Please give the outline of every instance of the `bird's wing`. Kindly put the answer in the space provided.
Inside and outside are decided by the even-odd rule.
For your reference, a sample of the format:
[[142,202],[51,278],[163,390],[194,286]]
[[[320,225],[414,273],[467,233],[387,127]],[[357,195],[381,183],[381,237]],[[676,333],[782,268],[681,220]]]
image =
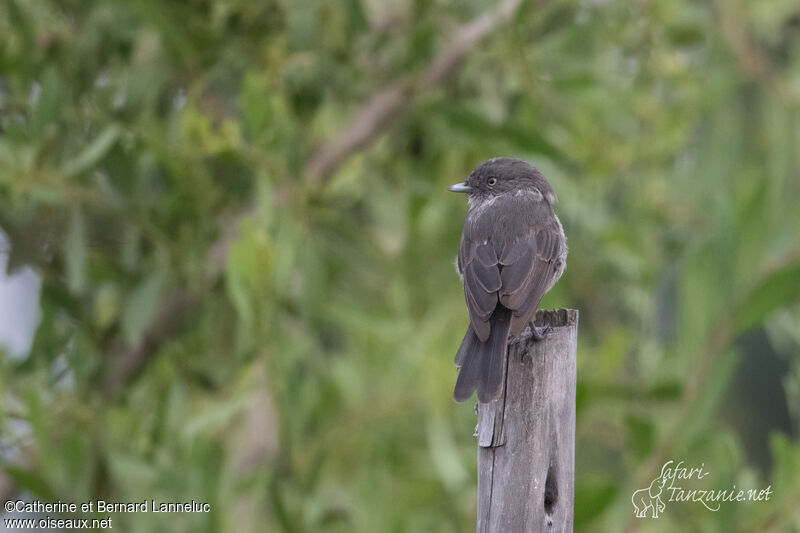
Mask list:
[[543,296],[550,287],[553,279],[560,266],[561,256],[563,252],[562,231],[558,222],[547,204],[538,201],[533,207],[534,211],[529,219],[536,222],[528,227],[528,232],[517,238],[508,241],[499,257],[501,284],[499,291],[499,300],[502,305],[512,310],[511,335],[519,335],[529,322]]
[[501,280],[498,255],[494,245],[489,240],[489,229],[488,220],[483,217],[478,217],[471,213],[467,218],[462,236],[458,257],[458,267],[463,278],[465,297],[470,318],[471,327],[481,342],[485,342],[490,337],[490,318],[498,303],[498,291],[501,287]]
[[498,302],[512,311],[511,334],[518,335],[530,320],[544,294],[549,288],[559,265],[559,259],[563,252],[562,230],[549,205],[540,197],[523,195],[509,198],[500,204],[469,214],[465,224],[458,256],[458,267],[464,282],[465,297],[472,328],[480,341],[485,343],[491,332],[491,317]]

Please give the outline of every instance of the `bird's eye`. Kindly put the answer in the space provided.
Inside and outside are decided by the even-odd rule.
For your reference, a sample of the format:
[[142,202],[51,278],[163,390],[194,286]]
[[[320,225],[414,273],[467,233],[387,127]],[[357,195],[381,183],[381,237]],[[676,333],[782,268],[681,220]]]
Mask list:
[[488,179],[488,183],[490,186],[494,186],[497,182],[497,179],[493,177],[492,177]]

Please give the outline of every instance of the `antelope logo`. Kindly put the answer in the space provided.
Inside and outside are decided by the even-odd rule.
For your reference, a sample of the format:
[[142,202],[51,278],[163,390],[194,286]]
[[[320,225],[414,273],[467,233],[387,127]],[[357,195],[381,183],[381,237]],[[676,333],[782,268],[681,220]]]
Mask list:
[[670,479],[668,472],[666,472],[668,465],[672,462],[668,462],[662,468],[660,475],[653,480],[648,488],[639,489],[633,493],[631,499],[635,512],[637,518],[645,518],[649,509],[653,518],[658,518],[659,514],[663,512],[665,508],[665,504],[661,496],[664,489]]

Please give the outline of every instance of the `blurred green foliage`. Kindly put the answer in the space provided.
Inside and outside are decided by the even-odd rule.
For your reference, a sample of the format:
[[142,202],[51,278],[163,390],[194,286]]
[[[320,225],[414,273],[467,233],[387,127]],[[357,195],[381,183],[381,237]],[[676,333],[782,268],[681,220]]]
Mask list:
[[[11,488],[42,499],[129,501],[207,501],[211,514],[118,514],[114,520],[124,531],[461,532],[475,527],[475,418],[471,406],[452,403],[453,357],[468,321],[453,264],[466,205],[444,189],[484,159],[499,155],[523,157],[538,166],[554,185],[570,246],[569,269],[542,305],[580,308],[575,520],[578,531],[800,531],[800,356],[800,9],[795,1],[524,1],[512,19],[469,50],[458,70],[442,84],[408,94],[403,109],[328,176],[311,177],[306,166],[320,144],[336,139],[364,102],[389,84],[418,75],[448,43],[451,32],[492,7],[481,2],[326,0],[248,2],[244,0],[157,1],[3,0],[0,4],[0,226],[10,239],[9,270],[29,264],[42,276],[42,319],[26,359],[0,359],[0,437],[6,451],[2,474]],[[660,519],[634,519],[629,495],[650,482],[666,459],[706,465],[709,488],[774,486],[770,502],[726,505],[716,514],[694,503],[670,503]]]

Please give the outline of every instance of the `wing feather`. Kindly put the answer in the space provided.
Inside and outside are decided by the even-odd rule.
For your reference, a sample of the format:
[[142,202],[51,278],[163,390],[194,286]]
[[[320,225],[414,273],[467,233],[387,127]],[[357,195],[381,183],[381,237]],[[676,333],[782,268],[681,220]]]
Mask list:
[[467,277],[471,280],[476,280],[485,293],[495,293],[501,288],[502,284],[501,276],[499,270],[495,265],[491,266],[485,266],[476,261],[469,265],[467,271]]
[[493,246],[488,244],[484,244],[476,248],[476,258],[480,264],[486,267],[496,266],[498,263],[498,258]]
[[[507,285],[503,275],[503,286],[500,291],[500,302],[513,311],[511,326],[511,335],[519,335],[531,319],[544,295],[549,288],[556,271],[555,265],[561,252],[560,238],[560,231],[557,225],[549,224],[543,228],[538,228],[534,236],[535,245],[530,262],[526,263],[527,270],[525,279],[519,286]],[[520,240],[516,246],[526,246],[530,249],[531,245]],[[527,259],[527,254],[522,256]]]

